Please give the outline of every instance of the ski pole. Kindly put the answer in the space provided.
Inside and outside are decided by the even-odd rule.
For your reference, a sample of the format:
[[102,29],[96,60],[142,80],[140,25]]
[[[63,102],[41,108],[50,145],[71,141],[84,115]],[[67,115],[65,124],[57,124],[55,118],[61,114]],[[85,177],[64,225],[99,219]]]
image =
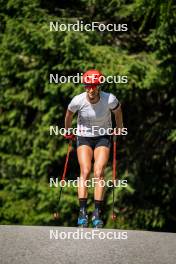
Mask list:
[[115,189],[114,185],[116,178],[116,159],[117,143],[117,135],[113,135],[113,171],[112,175],[113,183],[113,196],[112,211],[112,220],[114,221],[116,219],[116,215],[114,211],[115,203],[115,198],[114,187]]
[[65,162],[63,174],[61,178],[60,185],[60,190],[58,200],[57,206],[56,208],[56,212],[52,215],[54,215],[54,219],[58,219],[59,217],[59,206],[61,198],[62,191],[63,187],[63,182],[65,179],[66,174],[68,166],[69,156],[71,151],[72,145],[72,140],[70,139],[69,141],[67,153]]

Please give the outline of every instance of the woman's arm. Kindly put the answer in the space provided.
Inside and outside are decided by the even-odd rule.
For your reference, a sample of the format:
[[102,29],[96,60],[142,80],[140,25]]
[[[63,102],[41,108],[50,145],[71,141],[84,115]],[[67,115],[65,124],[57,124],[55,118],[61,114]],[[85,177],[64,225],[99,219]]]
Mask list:
[[70,127],[71,129],[73,116],[74,113],[67,109],[67,111],[65,117],[65,128],[67,131]]
[[118,130],[119,128],[122,129],[123,127],[123,117],[122,113],[121,104],[118,108],[112,111],[114,114],[115,115],[116,127]]

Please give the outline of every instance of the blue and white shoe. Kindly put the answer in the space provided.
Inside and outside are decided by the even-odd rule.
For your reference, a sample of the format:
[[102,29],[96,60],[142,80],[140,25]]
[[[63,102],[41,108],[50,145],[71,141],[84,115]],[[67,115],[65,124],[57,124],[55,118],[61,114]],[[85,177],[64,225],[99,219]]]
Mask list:
[[79,213],[79,215],[77,223],[79,227],[88,227],[88,217],[87,213],[85,209],[81,209]]
[[100,210],[96,209],[93,213],[92,218],[92,223],[94,228],[102,228],[103,226],[103,220],[101,218],[101,214]]

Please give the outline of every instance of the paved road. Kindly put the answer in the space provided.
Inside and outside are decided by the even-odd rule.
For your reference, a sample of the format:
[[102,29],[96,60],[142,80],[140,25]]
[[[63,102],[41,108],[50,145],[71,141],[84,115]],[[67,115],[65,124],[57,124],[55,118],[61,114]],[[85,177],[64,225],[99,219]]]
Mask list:
[[89,228],[84,230],[71,227],[70,228],[62,227],[25,226],[0,226],[0,263],[3,264],[72,264],[176,264],[176,234],[172,233],[165,233],[142,231],[129,231],[106,229],[97,230]]

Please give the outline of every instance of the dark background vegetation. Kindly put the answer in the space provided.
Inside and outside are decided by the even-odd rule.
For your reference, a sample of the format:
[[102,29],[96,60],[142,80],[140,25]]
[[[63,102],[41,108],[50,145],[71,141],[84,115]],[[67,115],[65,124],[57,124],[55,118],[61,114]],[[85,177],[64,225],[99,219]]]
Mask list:
[[[61,177],[67,148],[67,143],[62,136],[49,136],[49,125],[63,126],[65,113],[68,103],[73,96],[83,91],[82,85],[71,84],[49,84],[49,73],[56,73],[63,75],[72,75],[83,72],[91,68],[95,68],[102,71],[104,75],[128,75],[128,84],[122,84],[104,85],[104,90],[115,94],[122,104],[124,115],[124,123],[128,130],[128,136],[120,139],[117,152],[118,174],[119,179],[128,179],[128,188],[116,188],[115,193],[117,218],[114,224],[111,219],[112,190],[108,189],[106,193],[105,206],[105,222],[107,227],[169,231],[176,232],[176,212],[175,208],[176,194],[175,162],[176,128],[174,120],[176,73],[176,6],[175,1],[153,0],[88,0],[70,1],[10,0],[4,1],[0,0],[0,132],[0,207],[0,224],[61,225],[76,225],[78,201],[75,188],[64,188],[60,206],[60,217],[58,221],[53,220],[52,214],[57,203],[59,188],[49,188],[49,177]],[[97,21],[107,23],[128,23],[128,32],[49,32],[49,21],[58,21],[68,23],[75,22],[82,19],[86,23]],[[69,168],[68,177],[75,178],[79,175],[79,168],[76,159],[76,154],[74,150],[71,155],[71,164],[75,165]],[[88,203],[90,212],[93,207],[93,190],[89,190],[90,194]],[[111,178],[111,158],[106,173],[106,178]]]

